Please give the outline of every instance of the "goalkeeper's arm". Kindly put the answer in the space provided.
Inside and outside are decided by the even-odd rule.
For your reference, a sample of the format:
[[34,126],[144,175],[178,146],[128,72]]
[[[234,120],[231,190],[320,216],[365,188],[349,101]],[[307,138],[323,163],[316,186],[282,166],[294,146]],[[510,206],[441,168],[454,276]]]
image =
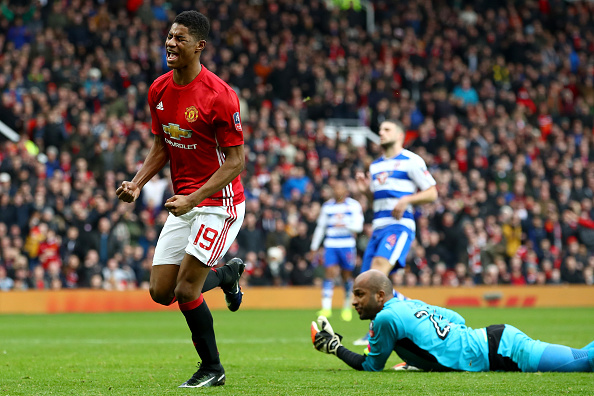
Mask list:
[[355,353],[342,346],[341,342],[342,336],[334,331],[327,318],[319,315],[317,323],[312,321],[311,328],[311,337],[315,348],[321,352],[329,354],[333,354],[337,356],[351,367],[357,370],[364,370],[363,363],[366,359],[365,356]]
[[363,365],[364,360],[365,361],[366,357],[351,351],[342,345],[337,348],[336,355],[347,364],[351,367],[355,369],[360,371],[364,370]]

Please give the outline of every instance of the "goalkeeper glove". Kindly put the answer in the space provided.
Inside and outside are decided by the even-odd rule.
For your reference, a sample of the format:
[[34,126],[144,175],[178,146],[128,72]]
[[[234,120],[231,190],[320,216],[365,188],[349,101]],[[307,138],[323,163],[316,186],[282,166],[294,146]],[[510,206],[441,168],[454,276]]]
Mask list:
[[338,347],[342,345],[341,343],[342,337],[340,334],[334,332],[327,318],[323,316],[319,316],[317,322],[312,322],[311,327],[311,335],[314,346],[317,350],[329,354],[337,354]]

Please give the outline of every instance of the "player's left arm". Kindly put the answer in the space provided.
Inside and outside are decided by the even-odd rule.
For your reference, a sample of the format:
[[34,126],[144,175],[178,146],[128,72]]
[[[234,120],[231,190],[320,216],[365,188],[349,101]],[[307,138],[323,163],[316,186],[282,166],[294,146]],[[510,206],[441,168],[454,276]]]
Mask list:
[[395,206],[392,212],[393,216],[397,219],[400,219],[409,205],[417,205],[434,202],[438,199],[438,194],[436,186],[436,182],[428,170],[424,161],[419,157],[411,159],[416,162],[414,167],[408,172],[408,175],[417,186],[419,190],[418,192],[410,195],[403,196]]

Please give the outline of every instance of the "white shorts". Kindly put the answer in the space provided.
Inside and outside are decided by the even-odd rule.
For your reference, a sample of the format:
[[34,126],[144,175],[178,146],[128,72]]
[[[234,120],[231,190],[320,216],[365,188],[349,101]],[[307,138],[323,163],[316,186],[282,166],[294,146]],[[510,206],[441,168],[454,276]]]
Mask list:
[[245,215],[245,202],[234,206],[211,206],[195,207],[189,213],[176,217],[170,213],[160,234],[156,247],[153,260],[153,265],[175,264],[180,265],[185,254],[190,254],[206,265],[212,267],[224,256],[239,232]]

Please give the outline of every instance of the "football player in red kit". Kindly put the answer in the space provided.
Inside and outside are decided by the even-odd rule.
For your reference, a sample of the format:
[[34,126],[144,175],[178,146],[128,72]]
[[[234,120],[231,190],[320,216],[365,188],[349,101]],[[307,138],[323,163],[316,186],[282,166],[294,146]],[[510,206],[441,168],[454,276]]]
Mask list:
[[216,270],[211,270],[224,255],[237,235],[243,220],[245,209],[244,194],[239,175],[244,168],[244,144],[237,95],[229,86],[200,63],[200,56],[205,47],[210,25],[206,17],[197,11],[183,11],[175,19],[166,38],[167,65],[173,70],[156,79],[149,89],[148,100],[151,111],[154,142],[141,168],[131,181],[124,181],[117,191],[118,198],[128,203],[137,199],[143,186],[169,162],[175,195],[166,201],[165,206],[170,213],[158,240],[154,256],[150,282],[151,298],[161,304],[168,305],[177,301],[190,329],[194,345],[201,361],[198,371],[179,387],[202,387],[224,385],[225,373],[219,359],[213,326],[213,319],[202,293],[218,286],[222,286],[229,309],[238,310],[243,295],[237,283],[245,267],[240,259],[234,259]]

